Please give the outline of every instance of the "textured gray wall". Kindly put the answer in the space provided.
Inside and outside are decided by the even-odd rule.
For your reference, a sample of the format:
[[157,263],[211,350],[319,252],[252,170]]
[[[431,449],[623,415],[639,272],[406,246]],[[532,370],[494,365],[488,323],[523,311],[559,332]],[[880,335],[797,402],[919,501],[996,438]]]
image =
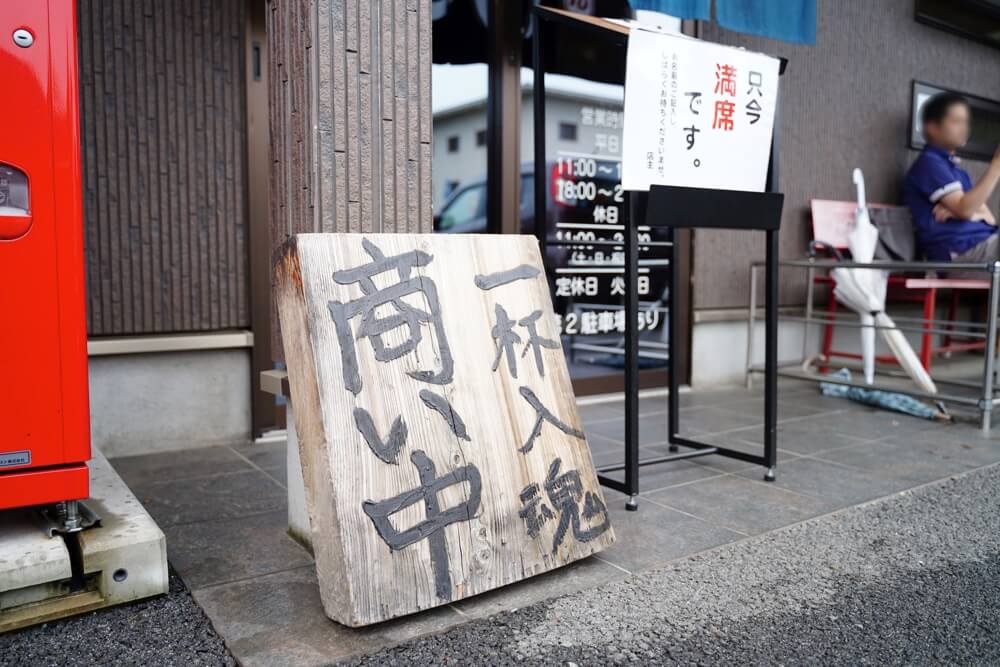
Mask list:
[[[781,235],[782,258],[802,258],[812,235],[806,211],[810,198],[853,199],[852,168],[861,167],[865,173],[869,198],[873,202],[899,203],[902,177],[915,154],[907,148],[911,85],[915,79],[994,99],[1000,98],[1000,51],[915,22],[913,0],[818,0],[818,38],[815,46],[800,46],[741,35],[706,24],[701,36],[707,40],[737,45],[790,59],[781,83],[780,158],[781,189],[786,195]],[[698,231],[694,241],[693,297],[695,309],[747,306],[747,273],[750,260],[763,258],[763,239],[758,235],[724,231]],[[802,302],[804,275],[790,270],[782,275],[783,303]],[[986,168],[983,163],[967,161],[965,165],[975,179]],[[990,204],[996,209],[999,197],[994,196]]]
[[246,184],[244,51],[242,41],[246,5],[244,0],[81,0],[78,7],[81,122],[89,334],[93,335],[161,333],[249,327]]
[[92,442],[105,456],[113,457],[224,444],[244,444],[250,439],[250,353],[244,349],[233,349],[120,355],[91,357],[89,363],[89,382]]
[[[277,248],[292,234],[303,232],[426,232],[432,229],[431,178],[431,27],[430,0],[268,0],[267,28],[270,65],[271,175],[271,226],[273,246]],[[281,348],[275,336],[274,357],[281,357]],[[271,316],[276,335],[277,318]]]

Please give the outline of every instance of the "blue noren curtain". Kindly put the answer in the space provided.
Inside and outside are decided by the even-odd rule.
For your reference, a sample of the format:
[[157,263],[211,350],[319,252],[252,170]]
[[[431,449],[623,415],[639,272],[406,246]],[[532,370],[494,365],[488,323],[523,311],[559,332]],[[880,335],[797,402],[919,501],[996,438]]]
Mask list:
[[[814,44],[816,39],[816,0],[715,0],[715,18],[720,26],[735,31],[795,43]],[[712,0],[629,0],[633,8],[662,12],[683,19],[712,20]]]
[[732,30],[793,43],[814,44],[816,39],[816,0],[715,0],[716,20],[720,26]]
[[711,20],[711,0],[629,0],[632,8],[638,10],[648,10],[660,12],[682,19],[692,19]]

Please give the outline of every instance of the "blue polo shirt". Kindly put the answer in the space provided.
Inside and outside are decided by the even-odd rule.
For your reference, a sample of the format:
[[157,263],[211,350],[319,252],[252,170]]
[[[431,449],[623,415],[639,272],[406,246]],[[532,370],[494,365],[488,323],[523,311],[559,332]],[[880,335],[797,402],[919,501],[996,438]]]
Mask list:
[[946,195],[955,191],[965,192],[972,188],[972,182],[968,174],[958,166],[955,157],[938,147],[927,145],[906,174],[903,195],[904,201],[911,211],[918,245],[928,259],[934,261],[951,261],[952,255],[964,252],[997,232],[997,227],[980,220],[949,220],[945,222],[936,222],[931,209]]

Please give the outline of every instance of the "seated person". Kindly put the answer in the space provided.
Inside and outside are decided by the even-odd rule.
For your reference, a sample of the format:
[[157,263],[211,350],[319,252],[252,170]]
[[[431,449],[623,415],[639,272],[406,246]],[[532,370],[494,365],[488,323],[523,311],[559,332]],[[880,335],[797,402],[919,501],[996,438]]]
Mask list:
[[[927,144],[906,175],[904,186],[904,201],[911,211],[918,245],[929,261],[977,262],[1000,261],[1000,241],[995,217],[985,204],[1000,180],[1000,146],[994,155],[986,172],[977,184],[973,185],[968,173],[958,166],[954,152],[966,143],[969,137],[970,115],[968,103],[962,96],[952,93],[940,93],[930,98],[922,107],[921,118]],[[960,277],[986,278],[984,273]]]

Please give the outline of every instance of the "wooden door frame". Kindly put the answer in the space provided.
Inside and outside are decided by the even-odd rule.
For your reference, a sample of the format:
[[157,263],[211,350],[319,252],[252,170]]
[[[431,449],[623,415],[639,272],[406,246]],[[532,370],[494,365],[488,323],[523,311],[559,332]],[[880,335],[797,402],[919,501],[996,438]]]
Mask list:
[[245,70],[245,94],[247,187],[246,191],[249,238],[249,280],[251,329],[254,337],[251,361],[251,392],[252,434],[255,438],[266,429],[278,426],[278,412],[274,397],[260,390],[260,373],[274,367],[271,346],[271,234],[269,225],[270,157],[267,44],[266,23],[266,0],[247,0],[246,24],[244,30]]
[[520,146],[522,97],[521,84],[523,2],[508,0],[489,0],[487,32],[489,36],[487,106],[487,228],[492,233],[520,233],[520,211],[521,165]]

